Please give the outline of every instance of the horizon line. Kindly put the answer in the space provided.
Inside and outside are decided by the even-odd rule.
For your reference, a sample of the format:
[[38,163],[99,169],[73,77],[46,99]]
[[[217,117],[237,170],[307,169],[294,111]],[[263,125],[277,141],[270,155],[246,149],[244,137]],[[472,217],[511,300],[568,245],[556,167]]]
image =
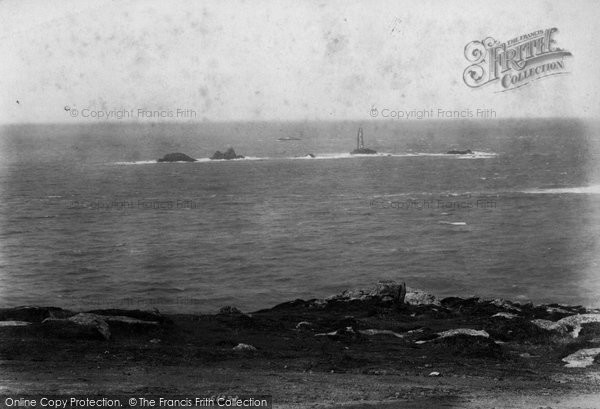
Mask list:
[[320,122],[324,123],[357,122],[366,123],[373,122],[384,123],[386,122],[399,124],[407,122],[413,123],[426,122],[430,123],[441,122],[472,122],[474,123],[531,120],[578,120],[584,122],[600,122],[600,118],[590,117],[566,116],[542,116],[538,117],[514,117],[492,118],[442,118],[436,119],[432,118],[390,119],[369,118],[364,120],[356,119],[292,119],[270,120],[239,119],[235,120],[191,120],[147,121],[131,120],[85,121],[67,122],[69,121],[59,122],[54,121],[44,122],[12,122],[0,123],[0,127],[15,126],[58,126],[73,125],[77,126],[86,125],[114,125],[118,124],[129,125],[157,125],[174,124],[189,125],[243,123],[254,123],[258,124],[271,123],[313,123]]

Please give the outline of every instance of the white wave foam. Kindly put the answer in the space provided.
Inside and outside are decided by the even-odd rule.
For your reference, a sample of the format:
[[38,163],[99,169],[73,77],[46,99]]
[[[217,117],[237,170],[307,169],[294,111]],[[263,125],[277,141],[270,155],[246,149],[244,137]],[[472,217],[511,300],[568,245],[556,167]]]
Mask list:
[[459,155],[450,155],[453,156],[457,156],[458,159],[482,159],[493,158],[497,156],[498,156],[498,154],[491,152],[485,152],[475,151],[471,154]]
[[438,223],[448,225],[463,226],[468,224],[465,222],[455,222],[441,221]]
[[592,186],[576,187],[552,188],[533,189],[524,191],[521,193],[532,194],[600,194],[600,185],[590,185]]
[[153,164],[160,163],[156,160],[147,160],[145,161],[133,161],[119,162],[115,162],[112,164],[121,165],[136,165],[149,164]]
[[372,197],[379,198],[386,198],[403,197],[408,196],[412,200],[416,200],[424,196],[427,197],[441,198],[444,197],[454,198],[455,197],[467,199],[471,199],[476,195],[482,195],[480,196],[489,195],[496,195],[499,193],[493,192],[473,192],[469,191],[461,192],[453,192],[441,191],[441,192],[423,191],[419,192],[413,191],[409,192],[390,193],[375,195]]
[[242,161],[257,161],[273,159],[275,158],[263,157],[255,157],[245,156],[244,158],[228,159],[221,159],[199,158],[195,160],[198,162],[223,162]]
[[451,200],[457,198],[467,200],[472,200],[486,197],[497,198],[507,194],[511,195],[518,194],[600,194],[600,185],[590,185],[592,186],[553,188],[542,188],[523,190],[474,191],[456,192],[437,192],[425,191],[419,192],[415,191],[392,193],[378,194],[371,196],[374,198],[391,200],[398,197],[402,198],[406,197],[409,200],[421,200],[432,197],[437,198],[447,197]]
[[472,159],[491,158],[497,156],[497,153],[479,152],[475,152],[471,154],[460,155],[440,153],[384,153],[370,154],[331,153],[319,154],[315,154],[315,158],[307,155],[303,156],[287,157],[257,157],[247,156],[244,158],[227,160],[225,159],[214,160],[209,158],[197,158],[195,162],[159,162],[155,160],[113,162],[112,164],[121,165],[138,165],[164,163],[205,163],[239,161],[254,161],[277,160],[324,160],[341,159],[364,158],[399,157],[438,157],[445,158]]
[[247,161],[266,160],[272,158],[248,157],[237,159],[228,159],[230,160],[222,159],[198,158],[196,158],[196,162],[181,161],[167,162],[159,162],[156,160],[131,161],[119,162],[114,162],[111,164],[120,165],[134,165],[157,164],[166,164],[173,163],[184,164],[195,163],[218,162],[243,161]]

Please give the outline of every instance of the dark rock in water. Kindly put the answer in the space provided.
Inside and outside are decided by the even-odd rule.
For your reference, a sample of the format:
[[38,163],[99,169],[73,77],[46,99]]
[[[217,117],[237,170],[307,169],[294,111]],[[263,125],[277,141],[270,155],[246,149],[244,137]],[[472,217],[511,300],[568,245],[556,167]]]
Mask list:
[[358,148],[352,151],[351,154],[376,154],[378,153],[374,150],[368,148],[364,148],[364,147],[362,148]]
[[229,148],[224,152],[226,153],[219,152],[221,151],[216,151],[210,159],[213,160],[227,160],[238,159],[242,159],[245,157],[242,155],[237,155],[233,148]]
[[182,153],[171,153],[166,155],[162,158],[157,160],[159,161],[157,162],[194,162],[197,160],[189,156]]
[[473,152],[469,149],[465,150],[451,150],[446,153],[449,154],[457,154],[462,155],[469,154],[473,154]]

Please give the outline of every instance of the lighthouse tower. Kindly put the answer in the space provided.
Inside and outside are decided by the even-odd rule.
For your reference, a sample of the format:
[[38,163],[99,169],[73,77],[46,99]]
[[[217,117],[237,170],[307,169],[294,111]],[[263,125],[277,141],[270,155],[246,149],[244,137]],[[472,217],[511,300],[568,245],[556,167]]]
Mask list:
[[359,127],[357,135],[357,145],[356,149],[351,152],[350,154],[363,154],[361,155],[370,154],[374,154],[378,153],[374,150],[367,148],[364,147],[363,132],[363,131],[362,127]]
[[362,127],[359,127],[357,135],[357,150],[362,149],[364,148],[363,131]]

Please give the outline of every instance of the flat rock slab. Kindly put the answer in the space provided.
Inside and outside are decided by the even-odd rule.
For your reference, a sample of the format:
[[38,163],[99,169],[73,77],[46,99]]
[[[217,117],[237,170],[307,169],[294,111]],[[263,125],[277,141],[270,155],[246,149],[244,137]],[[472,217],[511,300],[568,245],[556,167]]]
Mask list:
[[595,314],[578,314],[569,316],[561,319],[555,322],[549,320],[541,319],[531,320],[532,323],[545,330],[556,331],[563,333],[570,333],[573,338],[577,338],[582,328],[582,325],[590,323],[600,323],[600,314],[593,313]]
[[492,314],[492,318],[502,318],[511,319],[518,318],[518,315],[517,315],[510,313],[504,312],[500,312],[493,315]]
[[31,323],[30,322],[22,321],[0,321],[0,327],[7,327],[24,326],[31,325]]
[[404,335],[390,330],[372,329],[368,329],[364,330],[359,330],[359,333],[366,335],[372,336],[373,335],[390,335],[399,338],[404,338]]
[[80,313],[66,319],[48,318],[43,321],[44,326],[54,334],[59,336],[72,337],[93,338],[99,335],[106,340],[111,338],[110,324],[133,326],[158,327],[159,323],[155,321],[148,321],[126,316],[118,316],[102,315],[91,313]]
[[134,318],[126,316],[105,316],[100,315],[96,316],[99,317],[110,323],[118,323],[132,325],[137,325],[158,326],[160,322],[152,321],[148,321]]
[[593,364],[596,356],[600,354],[600,348],[591,348],[589,349],[582,349],[562,359],[563,361],[568,363],[564,367],[575,368],[581,368],[589,366]]
[[465,328],[460,328],[456,329],[452,329],[438,333],[440,339],[441,338],[452,337],[452,336],[463,335],[489,338],[489,334],[483,330],[477,330]]
[[47,318],[42,323],[44,329],[49,335],[53,335],[62,338],[76,338],[89,339],[102,338],[106,340],[110,339],[110,330],[108,324],[105,320],[94,314],[81,313],[66,319]]

